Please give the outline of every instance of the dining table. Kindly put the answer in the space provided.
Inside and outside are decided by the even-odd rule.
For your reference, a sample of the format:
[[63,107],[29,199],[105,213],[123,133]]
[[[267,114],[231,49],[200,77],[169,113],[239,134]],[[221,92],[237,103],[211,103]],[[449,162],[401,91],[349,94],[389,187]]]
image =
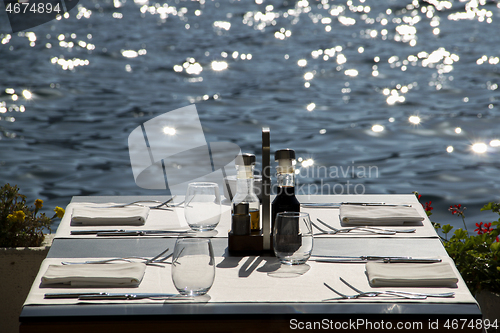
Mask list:
[[[483,323],[480,308],[445,249],[429,218],[414,194],[364,194],[360,195],[297,195],[301,208],[319,228],[314,227],[314,238],[312,255],[305,265],[282,265],[271,251],[233,253],[228,250],[228,234],[231,228],[231,202],[226,199],[221,202],[222,211],[220,222],[214,231],[196,236],[210,237],[215,259],[215,280],[207,295],[193,298],[153,299],[109,299],[47,298],[46,294],[57,293],[177,293],[171,277],[171,265],[168,260],[158,265],[147,265],[142,280],[137,286],[87,287],[62,285],[45,285],[42,280],[50,265],[59,265],[63,262],[80,262],[111,258],[137,256],[150,258],[167,249],[173,251],[177,238],[187,236],[182,233],[167,233],[108,235],[97,235],[94,231],[113,229],[132,231],[149,230],[188,231],[189,227],[184,218],[183,203],[150,210],[144,224],[107,226],[74,224],[72,217],[78,209],[88,207],[105,207],[141,200],[166,201],[170,196],[73,196],[56,231],[52,245],[34,281],[19,318],[21,333],[62,332],[287,332],[301,330],[347,330],[378,331],[390,330],[421,331],[481,331]],[[456,282],[450,285],[378,286],[369,277],[367,256],[389,257],[435,258],[448,266]],[[407,224],[378,227],[409,231],[386,234],[369,232],[323,233],[320,229],[328,228],[321,221],[333,228],[343,228],[349,225],[340,216],[339,207],[331,204],[354,202],[412,206],[421,217],[420,221]],[[410,293],[454,293],[451,297],[404,298],[399,295],[373,295],[389,289]],[[348,284],[365,292],[371,292],[372,296],[352,298],[340,296],[357,294]],[[398,263],[387,263],[393,267],[405,267]]]

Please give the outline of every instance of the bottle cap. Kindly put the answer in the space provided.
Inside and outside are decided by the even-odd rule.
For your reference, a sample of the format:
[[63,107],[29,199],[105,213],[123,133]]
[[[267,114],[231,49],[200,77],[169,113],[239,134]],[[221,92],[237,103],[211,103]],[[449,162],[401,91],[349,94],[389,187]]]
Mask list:
[[240,204],[235,205],[233,214],[237,214],[248,215],[249,213],[249,203],[238,203]]
[[295,158],[295,151],[287,148],[288,149],[282,149],[275,152],[275,161],[281,160],[284,159],[290,159],[294,160]]
[[256,160],[256,159],[255,155],[247,153],[243,153],[243,154],[237,156],[235,162],[236,165],[242,165],[249,166],[255,164]]

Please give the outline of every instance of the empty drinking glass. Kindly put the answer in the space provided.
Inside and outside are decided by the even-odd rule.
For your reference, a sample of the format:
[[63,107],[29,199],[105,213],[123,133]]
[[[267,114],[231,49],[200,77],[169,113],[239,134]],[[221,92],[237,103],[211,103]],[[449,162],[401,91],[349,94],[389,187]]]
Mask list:
[[274,226],[273,235],[273,244],[275,255],[282,263],[291,265],[304,264],[309,258],[311,254],[313,246],[313,236],[310,218],[308,213],[300,212],[283,212],[277,214]]
[[215,263],[212,245],[209,238],[179,238],[176,242],[172,259],[172,279],[175,287],[181,295],[192,296],[199,296],[204,295],[210,290],[215,278]]
[[221,203],[219,189],[217,183],[203,182],[188,183],[188,187],[185,200],[185,209],[184,211],[186,220],[191,229],[195,231],[211,231],[218,225],[221,215]]

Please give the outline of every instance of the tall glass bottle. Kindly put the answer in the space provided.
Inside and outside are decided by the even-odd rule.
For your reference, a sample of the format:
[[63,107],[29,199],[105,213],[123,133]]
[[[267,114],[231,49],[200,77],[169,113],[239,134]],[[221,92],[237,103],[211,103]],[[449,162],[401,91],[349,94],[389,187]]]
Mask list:
[[274,230],[274,225],[277,213],[286,211],[295,212],[300,212],[300,204],[295,195],[295,154],[294,150],[288,149],[283,149],[275,152],[275,159],[278,163],[277,170],[277,186],[278,184],[277,195],[272,203],[271,212],[271,230]]
[[237,191],[232,201],[232,212],[234,209],[235,205],[242,203],[248,203],[250,216],[251,216],[251,229],[252,233],[257,233],[261,230],[260,223],[260,202],[253,189],[254,183],[254,168],[256,159],[254,154],[240,154],[236,159],[237,177]]

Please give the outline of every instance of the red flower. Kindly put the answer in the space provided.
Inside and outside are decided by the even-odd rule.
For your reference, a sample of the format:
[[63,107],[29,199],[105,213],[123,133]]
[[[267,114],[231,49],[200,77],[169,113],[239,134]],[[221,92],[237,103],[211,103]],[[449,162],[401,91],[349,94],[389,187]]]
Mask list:
[[450,205],[449,209],[448,209],[453,215],[457,214],[463,216],[464,216],[464,213],[463,213],[466,208],[467,207],[463,207],[463,209],[461,209],[461,204],[457,204],[459,205]]
[[[478,228],[474,230],[479,235],[489,233],[493,231],[492,227],[492,223],[484,223],[484,227],[482,222],[478,223],[475,224]],[[497,235],[496,239],[497,243],[499,241],[499,237]]]
[[473,231],[477,232],[478,235],[480,235],[484,233],[484,230],[482,226],[483,224],[483,222],[479,222],[481,223],[476,223],[476,227],[479,227]]
[[433,207],[431,207],[432,201],[428,201],[430,202],[426,202],[424,206],[423,204],[425,211],[429,211],[433,210]]

